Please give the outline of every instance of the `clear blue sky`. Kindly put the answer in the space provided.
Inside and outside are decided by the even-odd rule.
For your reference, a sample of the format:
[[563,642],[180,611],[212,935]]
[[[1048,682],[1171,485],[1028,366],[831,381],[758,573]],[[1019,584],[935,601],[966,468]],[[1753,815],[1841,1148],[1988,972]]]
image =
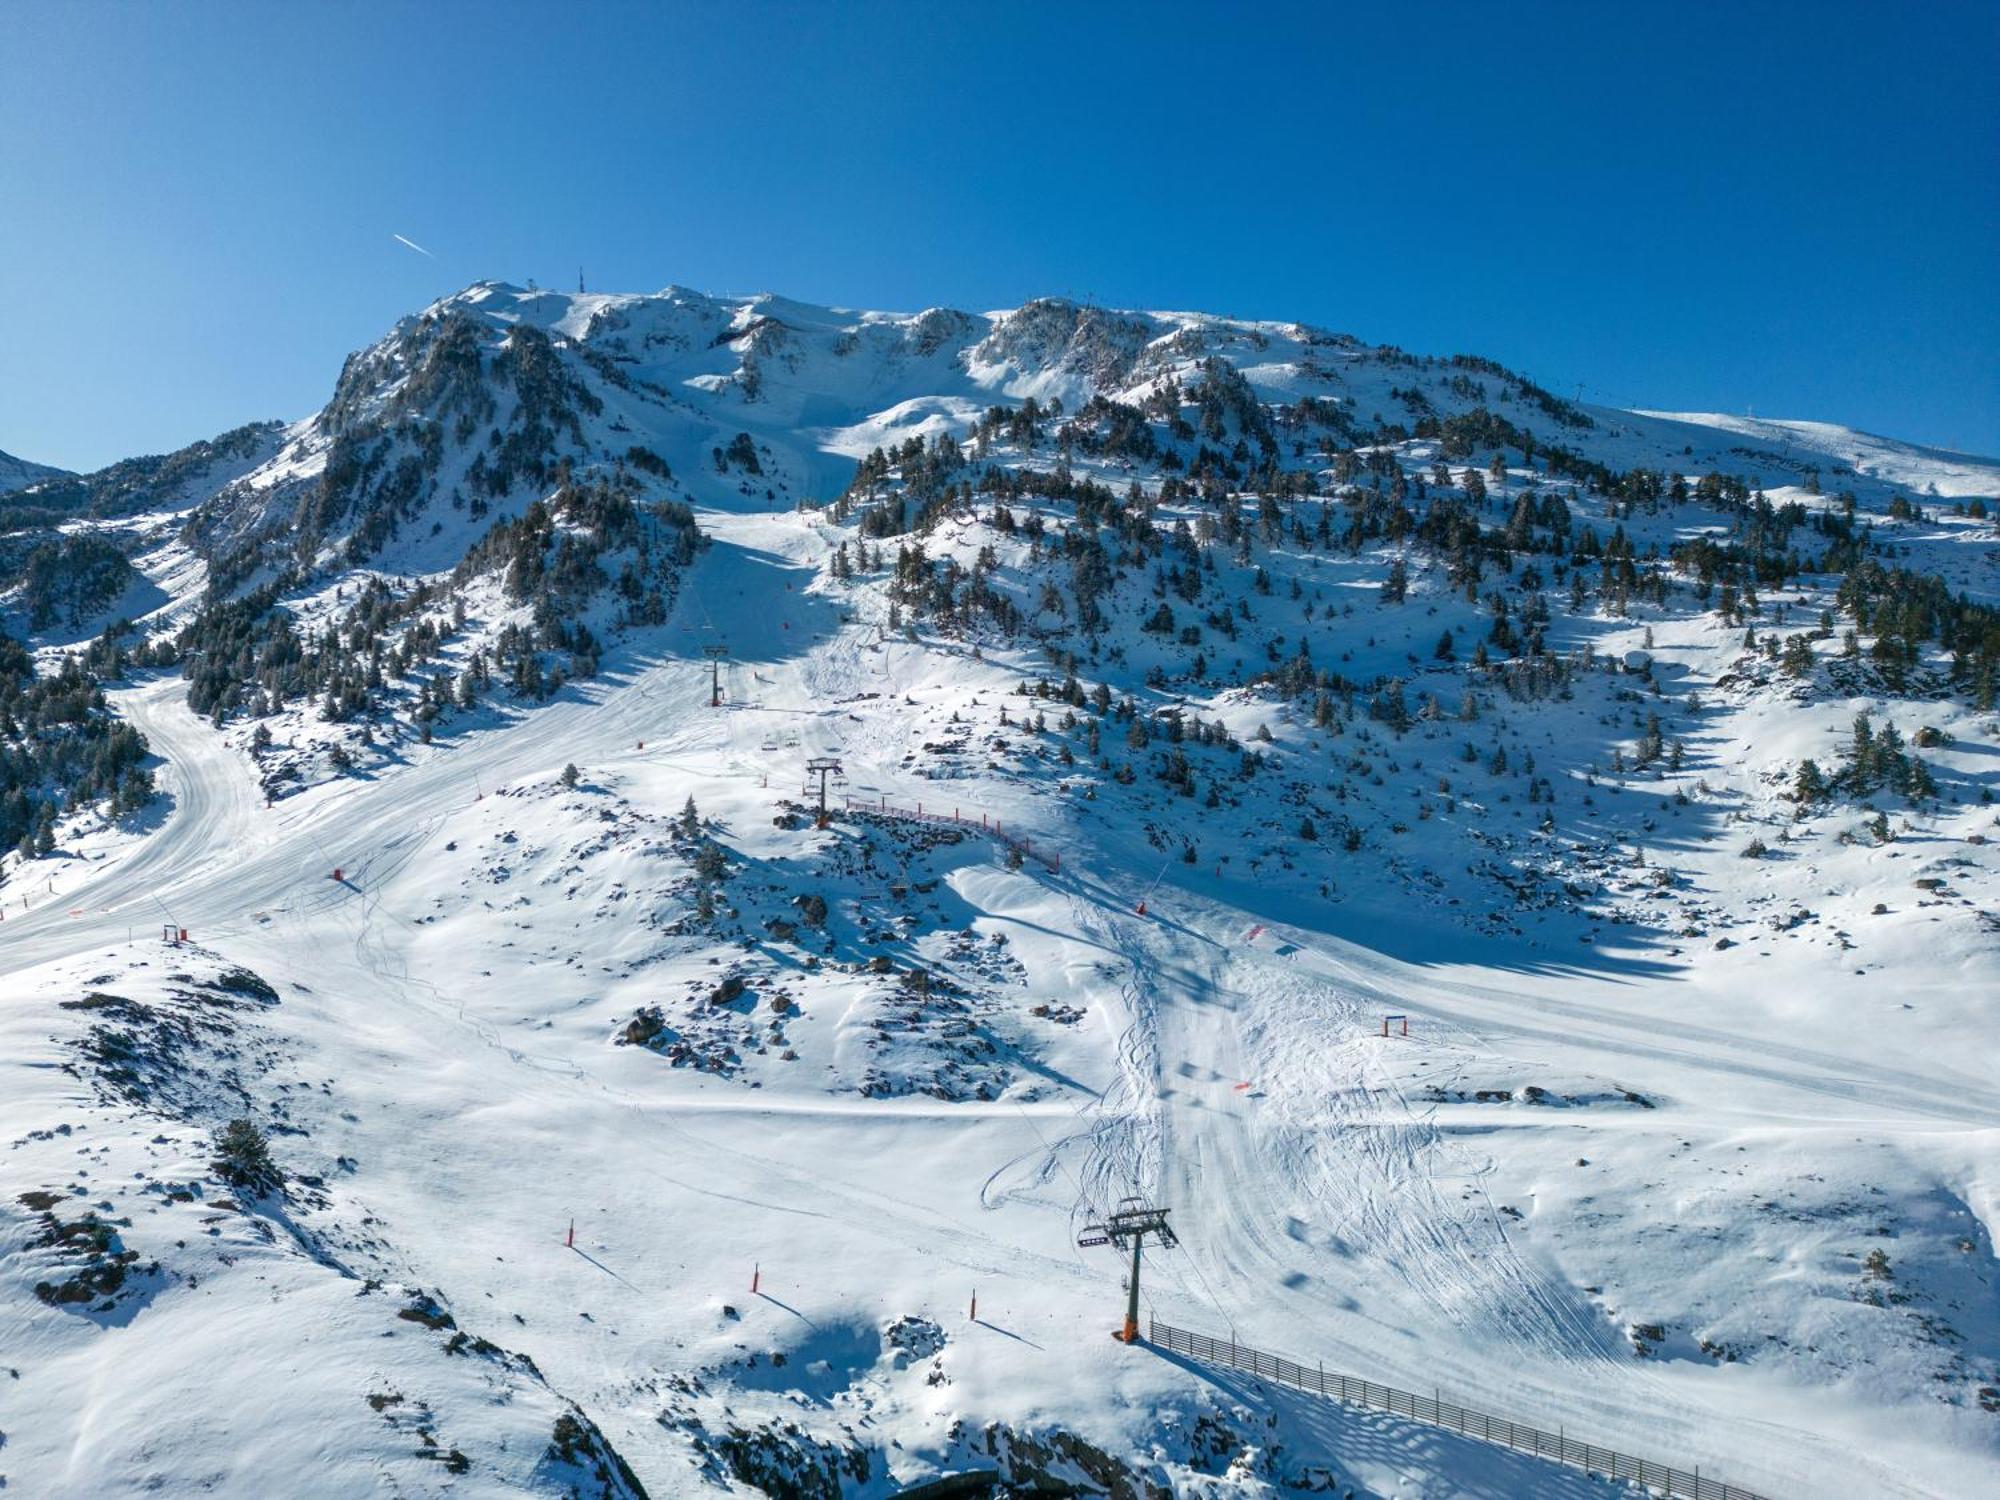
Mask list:
[[304,415],[325,400],[344,355],[430,299],[483,276],[571,285],[581,262],[594,289],[765,290],[852,306],[993,308],[1045,293],[1312,321],[1422,352],[1481,352],[1591,400],[1822,418],[1994,455],[2000,435],[2000,4],[1971,4],[1185,5],[680,5],[10,4],[0,19],[0,450],[76,468],[172,447],[255,417]]

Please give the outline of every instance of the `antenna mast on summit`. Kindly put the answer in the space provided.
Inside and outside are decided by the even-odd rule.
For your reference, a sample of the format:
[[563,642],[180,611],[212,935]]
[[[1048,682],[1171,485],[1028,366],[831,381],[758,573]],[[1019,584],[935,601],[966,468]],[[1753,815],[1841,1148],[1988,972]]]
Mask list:
[[584,275],[582,267],[580,265],[578,279],[578,293],[582,295],[585,291]]

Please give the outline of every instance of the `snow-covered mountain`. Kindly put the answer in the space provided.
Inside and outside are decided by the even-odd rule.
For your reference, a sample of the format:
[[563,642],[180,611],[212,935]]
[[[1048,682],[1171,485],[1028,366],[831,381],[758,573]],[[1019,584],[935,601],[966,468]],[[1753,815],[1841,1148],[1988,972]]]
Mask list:
[[1911,444],[1827,423],[1767,420],[1710,413],[1658,413],[1639,413],[1679,423],[1715,428],[1748,440],[1730,450],[1738,455],[1786,465],[1802,462],[1837,473],[1854,473],[1927,497],[1948,499],[1991,497],[1995,468],[1991,461],[1941,449]]
[[31,462],[0,450],[0,496],[42,480],[66,477],[69,472],[55,467]]
[[1087,1494],[1598,1495],[1618,1490],[1584,1473],[1104,1338],[1123,1308],[1119,1256],[1076,1240],[1127,1195],[1168,1207],[1180,1247],[1145,1252],[1144,1305],[1167,1321],[1780,1494],[1970,1494],[2000,1481],[1997,1094],[2000,465],[1826,426],[1582,407],[1479,356],[1418,356],[1301,325],[1040,301],[1006,312],[861,313],[757,296],[563,294],[483,282],[410,318],[346,362],[325,409],[75,492],[39,484],[5,601],[32,649],[0,656],[7,1130],[0,1291],[21,1314],[2,1473],[29,1494],[106,1492],[888,1495],[954,1474]]
[[670,493],[736,508],[819,499],[840,491],[869,450],[964,428],[995,403],[1037,402],[1074,412],[1096,399],[1140,406],[1173,383],[1189,384],[1209,358],[1223,361],[1261,402],[1288,406],[1300,440],[1392,435],[1479,411],[1620,470],[1649,463],[1658,472],[1742,471],[1776,485],[1814,472],[1831,489],[1850,479],[1954,500],[2000,489],[1996,462],[1912,447],[1825,424],[1759,422],[1578,407],[1480,358],[1420,359],[1319,329],[1178,313],[1117,313],[1052,298],[984,316],[939,308],[907,316],[812,307],[769,295],[723,300],[673,287],[654,295],[566,294],[483,282],[426,310],[347,362],[328,407],[292,430],[278,455],[202,508],[195,529],[206,550],[230,555],[258,543],[323,563],[340,547],[399,565],[456,560],[488,514],[545,492],[556,466],[637,468]]
[[64,643],[87,639],[113,622],[152,614],[171,603],[172,593],[132,567],[129,557],[149,553],[180,525],[188,509],[270,459],[282,438],[283,424],[268,422],[248,425],[170,453],[122,460],[85,476],[48,470],[0,502],[0,601],[17,626],[45,641]]

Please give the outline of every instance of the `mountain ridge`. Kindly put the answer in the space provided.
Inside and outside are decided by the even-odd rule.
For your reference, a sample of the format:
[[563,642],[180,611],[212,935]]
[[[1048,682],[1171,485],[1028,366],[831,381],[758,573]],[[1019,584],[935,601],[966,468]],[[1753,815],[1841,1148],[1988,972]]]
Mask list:
[[[578,378],[563,388],[620,407],[611,423],[660,438],[670,467],[715,499],[702,458],[741,429],[779,447],[773,498],[822,498],[844,478],[831,459],[858,459],[884,437],[932,433],[971,419],[994,400],[1142,399],[1166,377],[1186,378],[1201,357],[1218,356],[1234,364],[1264,399],[1310,396],[1332,403],[1354,439],[1411,425],[1395,394],[1398,369],[1464,371],[1498,382],[1497,409],[1522,409],[1525,431],[1537,420],[1552,441],[1608,423],[1607,443],[1666,465],[1671,458],[1744,466],[1742,444],[1723,441],[1716,424],[1571,404],[1484,359],[1419,357],[1302,324],[1222,318],[1210,314],[1121,312],[1050,298],[983,315],[938,308],[904,315],[815,307],[773,295],[722,299],[676,287],[657,294],[572,294],[482,281],[436,302],[354,357],[332,402],[299,426],[284,451],[208,507],[219,528],[245,534],[272,527],[254,516],[260,492],[290,492],[322,473],[332,426],[361,414],[366,399],[393,408],[428,326],[470,317],[479,337],[502,346],[531,330],[552,341],[551,375],[573,362]],[[1768,458],[1781,467],[1817,463],[1829,477],[1876,478],[1854,458],[1916,449],[1825,424],[1791,424],[1792,449]],[[579,418],[557,394],[568,433],[551,432],[535,457],[546,464],[559,448],[574,460],[605,464],[620,457],[613,441],[584,442]],[[1949,495],[2000,494],[2000,467],[1964,456]],[[1424,396],[1444,416],[1470,409],[1485,400],[1433,389]],[[368,394],[352,387],[358,370],[378,374]],[[442,455],[399,453],[437,467]]]

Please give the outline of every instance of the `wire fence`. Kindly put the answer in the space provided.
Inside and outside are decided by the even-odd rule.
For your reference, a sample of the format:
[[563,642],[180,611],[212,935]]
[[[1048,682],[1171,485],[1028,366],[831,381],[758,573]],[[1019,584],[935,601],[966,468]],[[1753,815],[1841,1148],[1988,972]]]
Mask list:
[[1220,1364],[1345,1403],[1382,1411],[1581,1468],[1591,1474],[1635,1482],[1664,1496],[1698,1500],[1766,1500],[1760,1494],[1701,1475],[1699,1468],[1684,1470],[1520,1424],[1488,1413],[1442,1401],[1440,1395],[1425,1396],[1287,1359],[1264,1351],[1175,1328],[1152,1319],[1149,1340],[1162,1349],[1209,1363]]
[[847,795],[844,801],[849,812],[944,825],[980,832],[1034,860],[1053,872],[1060,872],[1060,853],[1046,847],[1037,848],[1027,837],[1006,832],[1000,820],[983,813],[964,813],[957,806],[947,812],[918,803],[912,806],[889,803],[885,797],[859,797]]

